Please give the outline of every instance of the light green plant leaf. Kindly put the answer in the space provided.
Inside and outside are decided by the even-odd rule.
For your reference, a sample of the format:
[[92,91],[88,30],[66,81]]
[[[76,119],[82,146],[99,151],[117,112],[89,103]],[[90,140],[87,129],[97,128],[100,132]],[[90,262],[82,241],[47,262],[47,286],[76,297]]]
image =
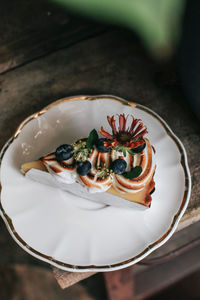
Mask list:
[[152,52],[154,56],[163,56],[169,54],[177,44],[180,36],[181,26],[181,22],[185,6],[185,0],[49,0],[69,9],[91,17],[98,20],[108,22],[112,24],[118,24],[129,28],[135,31],[141,38],[146,47]]

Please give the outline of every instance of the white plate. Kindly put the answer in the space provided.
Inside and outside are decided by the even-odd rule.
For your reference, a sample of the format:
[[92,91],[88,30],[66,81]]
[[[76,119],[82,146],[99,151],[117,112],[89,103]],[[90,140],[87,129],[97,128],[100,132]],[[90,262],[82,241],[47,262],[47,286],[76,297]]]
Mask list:
[[[31,116],[22,123],[11,140],[7,143],[1,153],[1,182],[2,186],[1,199],[1,214],[14,240],[26,251],[32,255],[57,267],[69,271],[109,271],[126,267],[139,261],[168,240],[175,230],[179,221],[185,210],[189,200],[191,185],[191,181],[187,162],[186,153],[182,144],[165,123],[156,113],[141,105],[130,105],[122,99],[112,96],[78,96],[57,101],[41,111]],[[78,138],[88,136],[89,131],[95,128],[99,130],[102,125],[108,130],[106,116],[120,113],[131,114],[141,119],[147,127],[149,132],[148,137],[156,150],[156,161],[157,167],[155,175],[156,189],[154,193],[151,208],[143,211],[112,207],[103,207],[92,202],[75,197],[71,198],[67,193],[52,187],[35,182],[23,176],[20,172],[20,167],[22,163],[35,160],[63,143],[71,143]]]

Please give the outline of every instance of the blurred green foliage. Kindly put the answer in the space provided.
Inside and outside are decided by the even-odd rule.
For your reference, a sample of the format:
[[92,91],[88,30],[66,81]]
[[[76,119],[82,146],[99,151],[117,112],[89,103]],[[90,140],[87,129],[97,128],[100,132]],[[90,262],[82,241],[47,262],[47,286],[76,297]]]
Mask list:
[[63,6],[68,9],[91,17],[95,19],[113,24],[118,24],[129,28],[137,33],[149,51],[156,57],[164,57],[171,54],[178,43],[181,32],[182,17],[184,12],[185,4],[185,0],[50,0],[53,2]]

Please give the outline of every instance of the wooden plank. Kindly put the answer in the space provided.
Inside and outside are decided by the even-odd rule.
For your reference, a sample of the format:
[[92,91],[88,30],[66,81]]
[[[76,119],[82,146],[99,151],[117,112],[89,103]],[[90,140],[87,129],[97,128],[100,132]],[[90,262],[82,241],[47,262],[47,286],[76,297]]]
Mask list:
[[[10,6],[7,1],[3,0],[2,7],[0,13],[0,17],[4,20],[6,15],[6,21],[4,24],[1,20],[0,34],[0,74],[29,62],[55,51],[72,45],[84,39],[100,34],[105,31],[105,26],[97,24],[70,16],[66,11],[53,6],[49,3],[38,2],[36,6],[34,0],[18,0],[16,1],[23,10],[10,11]],[[5,37],[5,30],[7,34]]]
[[[38,58],[60,49],[70,46],[83,40],[102,33],[105,31],[105,28],[100,26],[92,26],[88,24],[83,24],[78,27],[71,24],[70,25],[66,25],[59,28],[51,28],[49,27],[47,31],[41,32],[37,32],[31,35],[31,38],[26,36],[20,38],[22,39],[13,42],[0,48],[0,74],[20,66],[24,64],[32,61]],[[27,46],[22,48],[22,44]]]
[[200,245],[188,252],[165,264],[158,265],[151,267],[140,273],[135,277],[135,287],[136,299],[145,299],[157,293],[196,271],[200,269]]
[[76,285],[64,291],[61,290],[57,284],[51,271],[47,269],[40,266],[27,265],[23,264],[14,264],[12,265],[0,266],[0,300],[10,300],[19,299],[34,300],[38,299],[47,300],[56,300],[54,299],[64,300],[68,299],[73,300],[96,300],[91,296],[89,294],[86,288],[80,285]]
[[186,210],[185,214],[184,214],[179,223],[176,231],[177,232],[195,223],[200,221],[200,207],[196,208],[195,208],[190,211],[188,210]]
[[116,271],[109,272],[105,272],[104,275],[105,282],[108,298],[110,300],[125,300],[123,299],[130,300],[134,300],[134,291],[135,287],[134,282],[133,267],[130,267]]
[[54,267],[53,268],[53,273],[60,287],[63,289],[67,288],[77,283],[78,282],[83,280],[97,273],[95,272],[66,272],[58,269]]

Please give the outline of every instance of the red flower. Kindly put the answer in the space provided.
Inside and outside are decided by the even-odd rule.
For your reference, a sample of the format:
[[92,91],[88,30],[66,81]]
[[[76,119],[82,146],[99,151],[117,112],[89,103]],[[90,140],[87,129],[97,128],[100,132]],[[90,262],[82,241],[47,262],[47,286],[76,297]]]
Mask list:
[[138,138],[143,138],[146,133],[148,132],[146,128],[143,124],[140,119],[135,119],[132,115],[132,122],[130,128],[126,129],[126,125],[128,116],[126,118],[124,114],[120,114],[119,117],[119,125],[118,130],[117,132],[116,126],[116,122],[114,118],[114,114],[112,117],[108,116],[107,117],[108,122],[112,130],[112,134],[109,133],[105,131],[103,127],[101,127],[100,133],[105,137],[111,141],[104,142],[104,144],[107,148],[111,147],[115,147],[119,145],[122,145],[130,149],[132,148],[136,148],[139,146],[144,144],[144,140]]

